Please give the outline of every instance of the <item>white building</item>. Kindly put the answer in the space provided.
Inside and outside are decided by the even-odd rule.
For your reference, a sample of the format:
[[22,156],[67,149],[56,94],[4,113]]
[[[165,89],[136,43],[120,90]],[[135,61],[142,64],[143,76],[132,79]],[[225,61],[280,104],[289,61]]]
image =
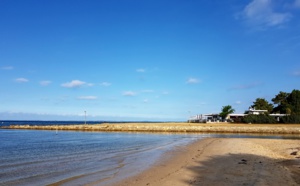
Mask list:
[[[189,118],[188,122],[199,123],[213,122],[217,122],[222,121],[222,118],[218,115],[220,114],[198,114],[200,115],[193,116]],[[249,108],[249,110],[245,112],[248,114],[235,114],[237,113],[229,114],[226,119],[226,120],[231,119],[231,120],[239,118],[242,118],[250,114],[254,115],[258,115],[263,114],[268,112],[268,110],[257,110],[254,108]],[[278,121],[281,119],[279,118],[287,115],[285,114],[269,114],[270,116],[275,117],[276,120]]]

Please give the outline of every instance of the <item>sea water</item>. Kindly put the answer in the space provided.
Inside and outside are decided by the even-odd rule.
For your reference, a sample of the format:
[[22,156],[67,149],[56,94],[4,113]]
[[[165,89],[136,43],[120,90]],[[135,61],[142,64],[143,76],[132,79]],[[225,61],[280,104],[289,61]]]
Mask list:
[[[42,120],[0,120],[0,126],[20,125],[68,125],[85,124],[94,124],[111,123],[108,121],[64,121]],[[118,122],[113,122],[116,123]]]
[[[195,140],[208,137],[234,137],[287,138],[292,138],[294,137],[275,136],[241,135],[237,134],[232,135],[218,134],[169,134],[147,133],[87,132],[63,131],[21,130],[5,129],[0,129],[0,185],[48,185],[58,183],[61,185],[82,185],[86,184],[103,185],[134,175],[144,170],[153,164],[165,152],[180,146],[185,145]],[[299,135],[294,138],[299,139]]]
[[28,130],[14,130],[0,129],[0,185],[46,185],[58,182],[68,185],[81,185],[98,181],[97,185],[128,176],[130,176],[143,170],[149,166],[166,151],[177,146],[186,144],[196,139],[199,139],[199,135],[170,134],[130,133],[112,133],[94,132],[50,131]]

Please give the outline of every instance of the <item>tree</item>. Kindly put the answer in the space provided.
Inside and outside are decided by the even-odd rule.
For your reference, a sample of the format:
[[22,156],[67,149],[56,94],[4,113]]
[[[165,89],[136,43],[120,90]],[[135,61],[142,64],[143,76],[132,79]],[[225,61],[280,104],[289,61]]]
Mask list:
[[251,107],[257,110],[266,110],[270,113],[271,113],[273,109],[273,105],[268,102],[268,101],[263,98],[257,98],[253,103],[253,105]]
[[289,106],[289,107],[291,110],[291,114],[300,115],[300,90],[293,90],[289,95],[287,98],[287,102]]
[[290,93],[288,93],[280,91],[272,100],[275,103],[273,104],[277,104],[277,108],[276,106],[273,110],[273,112],[277,113],[286,114],[300,115],[300,91],[298,90],[294,90]]
[[276,108],[275,106],[272,112],[275,113],[288,114],[288,112],[290,112],[289,106],[287,102],[287,99],[290,94],[291,93],[288,93],[280,91],[279,94],[276,95],[272,100],[274,104],[277,104]]
[[290,115],[291,113],[291,109],[289,108],[286,109],[286,114]]
[[274,99],[273,97],[272,101],[275,103],[273,104],[279,104],[277,105],[281,104],[285,104],[287,101],[287,97],[291,94],[289,93],[288,93],[280,91],[279,94],[276,95]]
[[227,106],[223,106],[222,109],[221,113],[219,114],[222,118],[223,120],[227,118],[226,117],[230,114],[234,113],[235,111],[236,110],[231,107],[233,106],[228,105]]

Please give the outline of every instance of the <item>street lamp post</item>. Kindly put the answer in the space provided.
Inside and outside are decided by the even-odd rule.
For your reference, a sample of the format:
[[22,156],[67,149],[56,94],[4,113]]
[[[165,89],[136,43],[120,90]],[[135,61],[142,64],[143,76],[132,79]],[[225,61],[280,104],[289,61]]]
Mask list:
[[84,111],[85,113],[85,126],[86,124],[86,111]]

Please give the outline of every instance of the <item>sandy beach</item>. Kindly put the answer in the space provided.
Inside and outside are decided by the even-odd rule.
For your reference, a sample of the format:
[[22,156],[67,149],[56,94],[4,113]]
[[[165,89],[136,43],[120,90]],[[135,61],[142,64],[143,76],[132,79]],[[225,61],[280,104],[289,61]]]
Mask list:
[[[265,186],[300,185],[300,140],[274,139],[236,138],[205,138],[187,146],[175,148],[167,153],[151,167],[138,175],[126,179],[114,184],[110,183],[109,186],[180,186],[227,185],[233,186],[248,185]],[[94,131],[117,132],[197,132],[238,133],[254,133],[262,135],[267,134],[288,134],[299,135],[300,131],[299,125],[272,125],[258,124],[254,125],[244,124],[224,124],[220,123],[214,124],[169,123],[127,123],[125,124],[76,125],[60,126],[10,126],[9,129],[60,130]],[[89,185],[99,185],[100,183],[94,182]]]
[[162,159],[149,169],[136,176],[127,179],[115,184],[115,186],[148,186],[184,186],[191,185],[195,186],[210,185],[252,185],[263,186],[268,185],[272,186],[293,185],[300,185],[300,140],[266,139],[248,139],[209,138],[195,142],[188,146],[176,149],[164,155]]

